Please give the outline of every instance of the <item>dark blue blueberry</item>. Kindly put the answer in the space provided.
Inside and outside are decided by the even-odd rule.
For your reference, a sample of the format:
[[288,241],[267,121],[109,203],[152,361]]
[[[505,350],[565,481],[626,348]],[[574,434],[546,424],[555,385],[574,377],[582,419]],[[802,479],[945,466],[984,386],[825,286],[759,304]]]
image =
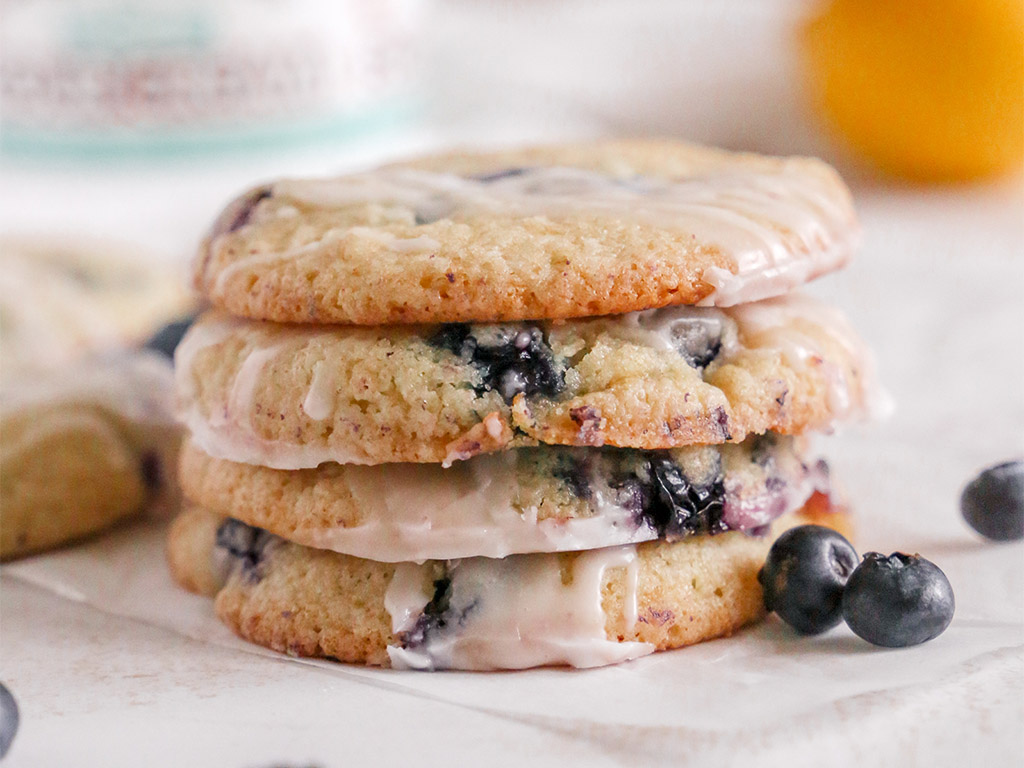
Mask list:
[[171,322],[164,326],[145,342],[144,348],[159,352],[172,359],[175,351],[182,338],[194,321],[197,315],[193,315]]
[[158,489],[162,484],[163,478],[162,463],[159,455],[155,450],[144,451],[140,459],[140,473],[146,488],[152,491]]
[[633,515],[638,523],[646,523],[657,529],[658,525],[651,515],[646,514],[651,507],[654,494],[651,485],[635,475],[619,475],[609,480],[609,485],[616,493],[616,503]]
[[842,620],[842,599],[844,588],[858,561],[857,554],[851,544],[839,533],[823,526],[803,525],[786,531],[774,543],[757,577],[763,589],[764,604],[767,610],[776,612],[784,621],[803,634],[819,634],[837,625]]
[[237,520],[228,518],[219,526],[216,536],[216,546],[224,550],[239,564],[243,576],[250,582],[259,582],[263,575],[262,569],[268,545],[277,539],[274,535],[262,529],[251,526]]
[[720,471],[713,481],[705,485],[692,484],[679,466],[669,459],[659,457],[651,460],[651,471],[654,492],[650,497],[651,501],[644,513],[667,540],[673,540],[701,534],[714,534],[728,530],[722,520],[724,509],[724,483]]
[[1024,538],[1024,461],[1015,460],[987,468],[966,486],[961,494],[960,507],[964,518],[977,532],[992,540],[999,541],[1018,540]]
[[535,326],[502,326],[489,333],[487,342],[482,342],[466,324],[449,324],[441,327],[429,341],[432,345],[446,349],[476,367],[481,374],[482,384],[477,389],[478,393],[497,390],[508,404],[520,393],[530,396],[538,394],[554,397],[565,389],[564,372],[558,364],[540,329]]
[[553,471],[555,477],[565,483],[577,498],[588,500],[593,496],[593,490],[590,482],[591,470],[590,462],[586,459],[590,454],[577,455],[564,453],[559,456],[558,461]]
[[682,318],[672,324],[672,335],[677,350],[692,367],[702,369],[708,366],[720,353],[722,346],[723,323],[716,318],[695,318]]
[[860,637],[873,644],[888,647],[902,647],[920,644],[940,635],[951,622],[955,608],[954,593],[944,573],[934,564],[918,555],[895,553],[887,556],[869,551],[851,575],[842,596],[842,615],[851,630]]
[[475,603],[471,604],[464,610],[458,611],[451,606],[452,590],[452,580],[446,575],[434,581],[434,594],[417,620],[413,628],[403,633],[397,638],[402,648],[413,649],[427,644],[431,638],[444,633],[450,629],[456,629],[464,624],[466,617],[475,606]]
[[484,174],[480,174],[470,177],[477,181],[485,183],[489,183],[506,178],[520,176],[530,170],[529,168],[521,167],[509,168],[494,172]]
[[775,450],[778,442],[775,433],[767,433],[750,438],[750,456],[752,461],[762,467],[767,468],[773,464],[775,455]]
[[6,755],[14,739],[19,726],[20,719],[18,706],[12,694],[4,684],[0,683],[0,760]]

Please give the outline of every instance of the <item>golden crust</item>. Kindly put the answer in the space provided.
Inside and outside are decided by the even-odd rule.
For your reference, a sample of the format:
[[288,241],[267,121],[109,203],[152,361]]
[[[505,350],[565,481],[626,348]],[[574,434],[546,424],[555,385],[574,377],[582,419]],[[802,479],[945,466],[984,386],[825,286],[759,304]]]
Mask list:
[[[711,268],[736,273],[735,261],[715,242],[699,240],[694,235],[612,215],[557,212],[542,216],[515,216],[498,212],[479,212],[417,224],[415,210],[372,203],[321,208],[276,192],[268,197],[265,187],[247,193],[229,205],[202,246],[194,264],[194,285],[214,304],[238,316],[282,322],[377,324],[444,322],[493,322],[526,319],[596,316],[678,304],[695,304],[712,294]],[[839,214],[846,234],[857,229],[849,192],[832,169],[818,160],[742,155],[671,141],[609,141],[577,145],[553,146],[488,153],[449,153],[408,161],[403,167],[468,175],[526,166],[568,166],[600,172],[616,178],[642,175],[673,179],[750,170],[775,174],[785,167],[795,196],[813,184]],[[790,243],[793,257],[807,261],[838,246],[823,234],[809,247]],[[391,247],[394,238],[423,240],[437,245],[415,253]],[[836,260],[810,268],[807,280],[842,265]],[[784,237],[791,234],[781,222],[768,221],[764,224]]]
[[[384,598],[395,566],[282,542],[273,552],[258,582],[231,575],[215,597],[216,614],[237,634],[250,641],[288,654],[328,657],[347,662],[388,666],[387,648],[394,640]],[[602,587],[602,604],[606,617],[605,633],[610,640],[649,642],[659,650],[677,648],[729,634],[762,616],[764,611],[757,575],[773,539],[788,527],[808,520],[793,514],[775,524],[771,536],[759,539],[733,533],[691,539],[676,543],[654,542],[638,545],[639,580],[637,586],[638,621],[628,628],[625,609],[626,575],[622,569],[608,569]],[[191,537],[180,530],[191,527],[206,534],[222,518],[199,509],[188,511],[170,539],[170,559],[180,565],[173,571],[176,581],[189,590],[204,580],[207,563],[191,561],[192,550],[181,545]],[[846,521],[844,511],[812,518],[815,523],[842,527]],[[577,553],[558,555],[569,563]]]

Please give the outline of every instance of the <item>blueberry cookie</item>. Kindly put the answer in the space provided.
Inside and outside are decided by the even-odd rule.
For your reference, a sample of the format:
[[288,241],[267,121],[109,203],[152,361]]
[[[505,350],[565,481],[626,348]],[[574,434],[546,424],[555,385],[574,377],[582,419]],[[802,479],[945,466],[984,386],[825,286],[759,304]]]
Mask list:
[[0,354],[3,380],[44,370],[54,370],[99,351],[109,351],[137,345],[163,323],[189,311],[193,301],[185,289],[183,275],[155,265],[127,245],[85,238],[7,237],[0,239]]
[[168,555],[171,570],[179,584],[215,597],[216,614],[241,637],[284,653],[408,669],[518,669],[544,665],[600,666],[729,634],[762,615],[764,608],[757,573],[774,538],[788,526],[806,521],[842,525],[846,514],[836,511],[815,515],[791,514],[777,521],[760,537],[734,532],[568,553],[515,555],[502,559],[474,558],[416,563],[382,563],[291,543],[261,529],[195,507],[178,518],[170,531]]
[[168,498],[180,433],[172,418],[172,374],[168,360],[149,352],[78,362],[55,373],[5,382],[0,409],[0,497],[4,501],[0,521],[0,560],[49,549],[102,529],[141,510],[159,497]]
[[333,179],[282,180],[253,189],[231,203],[215,222],[195,261],[194,284],[212,303],[237,316],[280,322],[378,324],[433,322],[493,322],[606,315],[679,304],[727,306],[777,296],[845,263],[859,235],[849,192],[832,169],[818,160],[742,155],[669,141],[614,141],[489,153],[449,153]]
[[282,469],[311,468],[323,463],[450,462],[505,448],[538,444],[635,447],[650,450],[743,440],[748,435],[773,431],[790,434],[830,428],[833,423],[861,415],[876,404],[870,354],[837,312],[806,297],[795,295],[727,309],[676,307],[605,318],[492,325],[393,326],[380,328],[288,326],[240,320],[215,312],[200,319],[184,338],[177,355],[177,389],[181,414],[197,445],[213,457]]
[[666,451],[645,452],[632,449],[547,447],[528,448],[476,457],[445,470],[438,464],[343,465],[330,462],[312,470],[277,470],[211,458],[192,444],[185,444],[179,479],[185,496],[203,508],[264,529],[298,544],[388,562],[592,549],[664,538],[670,540],[730,530],[755,532],[782,515],[800,508],[814,490],[828,490],[828,471],[823,462],[805,462],[794,438],[767,435],[750,439],[740,445],[694,446]]

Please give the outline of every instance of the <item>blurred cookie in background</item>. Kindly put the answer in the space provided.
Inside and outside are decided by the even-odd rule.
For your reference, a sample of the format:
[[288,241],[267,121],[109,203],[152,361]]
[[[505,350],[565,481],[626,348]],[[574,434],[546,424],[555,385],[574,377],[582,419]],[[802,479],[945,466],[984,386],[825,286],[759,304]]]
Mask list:
[[87,239],[7,238],[0,240],[0,495],[0,560],[48,549],[102,529],[159,502],[172,507],[177,493],[169,467],[173,466],[181,436],[173,418],[172,365],[166,354],[141,346],[165,326],[192,312],[193,302],[179,273],[158,266],[126,245]]
[[195,300],[187,290],[184,272],[160,265],[152,256],[122,242],[86,237],[0,236],[0,375],[6,380],[29,370],[53,369],[98,352],[137,346],[167,322],[190,314]]

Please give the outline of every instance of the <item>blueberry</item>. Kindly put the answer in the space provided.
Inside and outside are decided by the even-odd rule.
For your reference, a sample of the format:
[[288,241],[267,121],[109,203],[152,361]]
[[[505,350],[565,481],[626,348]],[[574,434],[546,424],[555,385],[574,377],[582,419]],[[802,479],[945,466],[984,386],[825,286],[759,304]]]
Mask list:
[[587,500],[591,499],[593,495],[593,490],[590,483],[591,468],[588,459],[588,454],[567,454],[563,453],[559,457],[552,474],[567,486],[576,498]]
[[158,331],[144,344],[144,348],[159,352],[172,359],[175,351],[185,333],[195,320],[196,315],[191,315],[167,324]]
[[265,530],[251,526],[237,520],[228,518],[219,526],[216,536],[216,546],[225,550],[240,566],[243,577],[250,582],[259,582],[263,576],[263,566],[267,547],[278,538]]
[[445,633],[446,630],[458,628],[464,624],[467,616],[475,607],[475,601],[461,611],[452,606],[451,602],[453,586],[451,578],[445,575],[434,581],[434,594],[411,629],[403,633],[397,638],[402,648],[413,649],[424,646],[436,635]]
[[1024,538],[1024,461],[1015,460],[987,468],[964,488],[960,501],[961,511],[966,521],[980,534],[994,541],[1010,541]]
[[654,524],[664,537],[670,541],[700,534],[714,534],[728,530],[722,520],[725,490],[721,472],[710,484],[696,485],[690,482],[680,467],[669,458],[653,458],[650,467],[653,483],[651,501],[644,513]]
[[499,180],[512,177],[521,176],[531,169],[528,168],[519,167],[515,168],[509,168],[489,173],[476,175],[471,178],[483,183],[490,183]]
[[682,318],[673,323],[672,334],[676,348],[690,366],[699,369],[705,369],[721,352],[722,344],[723,322],[716,318]]
[[954,595],[950,584],[944,573],[934,564],[918,555],[894,553],[887,557],[877,552],[868,552],[850,577],[842,598],[843,618],[854,633],[873,644],[888,647],[903,647],[923,643],[941,634],[951,622],[955,607]]
[[829,528],[816,525],[803,525],[786,531],[774,543],[758,576],[763,589],[764,603],[767,610],[772,611],[802,634],[819,634],[837,625],[842,617],[842,596],[847,580],[857,565],[857,553],[849,542],[839,533]]
[[19,726],[19,710],[15,699],[6,686],[0,683],[0,760],[4,757],[10,748]]
[[510,403],[519,392],[529,396],[537,394],[553,397],[565,389],[564,372],[557,363],[541,329],[535,326],[481,326],[475,335],[469,325],[461,324],[449,324],[441,327],[428,341],[431,345],[448,350],[474,366],[481,373],[482,385],[476,390],[481,394],[487,391],[498,391],[506,402]]
[[249,191],[235,202],[225,213],[225,218],[216,223],[214,235],[234,232],[249,223],[256,206],[262,201],[272,196],[272,189],[268,186],[264,186]]
[[142,453],[139,462],[140,473],[146,488],[151,491],[159,489],[163,483],[163,476],[162,463],[159,454],[154,450],[149,450]]

